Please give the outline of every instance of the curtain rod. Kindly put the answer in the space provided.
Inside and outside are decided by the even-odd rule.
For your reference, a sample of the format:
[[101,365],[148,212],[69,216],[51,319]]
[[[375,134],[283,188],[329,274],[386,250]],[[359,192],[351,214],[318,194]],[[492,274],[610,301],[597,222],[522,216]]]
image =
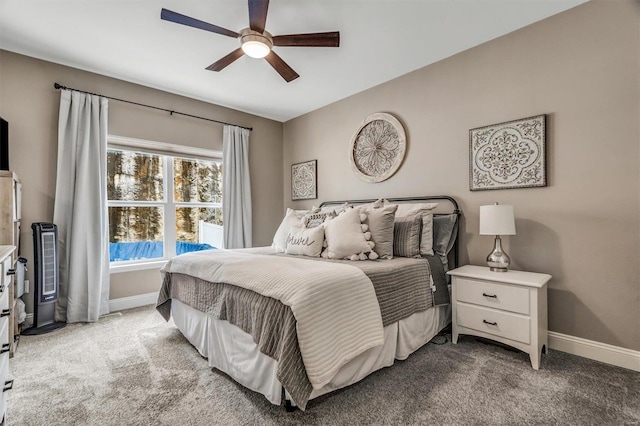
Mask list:
[[250,131],[254,130],[250,127],[240,126],[235,124],[212,119],[189,114],[154,106],[131,101],[112,97],[99,94],[76,89],[67,87],[56,82],[54,85],[54,89],[63,89],[70,90],[92,95],[104,97],[113,100],[132,104],[145,107],[163,111],[171,113],[169,115],[177,114],[189,117],[198,119],[217,123],[225,125],[233,125]]

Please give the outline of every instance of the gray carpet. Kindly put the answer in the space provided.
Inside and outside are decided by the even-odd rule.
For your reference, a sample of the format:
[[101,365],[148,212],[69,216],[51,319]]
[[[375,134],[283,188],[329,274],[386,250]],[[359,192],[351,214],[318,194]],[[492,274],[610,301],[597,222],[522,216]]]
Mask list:
[[640,374],[556,351],[543,356],[540,371],[533,371],[525,354],[477,342],[474,338],[462,336],[459,344],[426,345],[406,360],[377,372],[355,385],[311,401],[306,412],[286,413],[283,407],[273,406],[262,396],[240,387],[226,375],[213,371],[173,325],[164,322],[154,308],[145,307],[114,314],[94,324],[76,324],[44,336],[23,336],[17,353],[11,364],[11,375],[15,380],[14,389],[9,392],[8,425],[125,425],[352,424],[640,424]]

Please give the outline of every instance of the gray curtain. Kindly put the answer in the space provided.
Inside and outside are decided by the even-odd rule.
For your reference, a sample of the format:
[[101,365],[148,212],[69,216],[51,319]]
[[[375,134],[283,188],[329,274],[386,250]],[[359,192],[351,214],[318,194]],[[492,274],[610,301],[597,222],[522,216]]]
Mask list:
[[249,138],[250,130],[235,126],[225,125],[223,131],[223,222],[224,248],[243,248],[252,246],[252,214],[249,163]]
[[98,320],[99,316],[108,313],[109,285],[108,218],[106,187],[106,161],[108,102],[105,98],[62,89],[59,116],[57,174],[53,221],[58,226],[60,277],[60,290],[56,310],[56,320],[70,322],[89,322]]

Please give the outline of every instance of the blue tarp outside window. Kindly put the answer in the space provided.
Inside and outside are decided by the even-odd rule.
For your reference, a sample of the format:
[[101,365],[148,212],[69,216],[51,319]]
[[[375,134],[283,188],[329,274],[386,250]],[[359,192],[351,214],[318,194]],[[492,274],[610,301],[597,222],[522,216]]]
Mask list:
[[[145,241],[141,242],[131,242],[109,243],[110,258],[110,262],[160,258],[163,258],[163,242],[158,242]],[[208,244],[200,243],[180,242],[176,242],[176,254],[178,255],[189,252],[211,249],[216,248]]]

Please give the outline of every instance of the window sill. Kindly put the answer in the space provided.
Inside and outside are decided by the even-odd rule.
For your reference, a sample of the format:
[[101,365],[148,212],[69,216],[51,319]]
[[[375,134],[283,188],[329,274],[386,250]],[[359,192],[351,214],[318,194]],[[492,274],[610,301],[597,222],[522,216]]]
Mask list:
[[140,261],[120,262],[115,262],[110,264],[109,270],[110,274],[127,272],[144,270],[155,269],[160,269],[169,259],[155,259],[153,260]]

